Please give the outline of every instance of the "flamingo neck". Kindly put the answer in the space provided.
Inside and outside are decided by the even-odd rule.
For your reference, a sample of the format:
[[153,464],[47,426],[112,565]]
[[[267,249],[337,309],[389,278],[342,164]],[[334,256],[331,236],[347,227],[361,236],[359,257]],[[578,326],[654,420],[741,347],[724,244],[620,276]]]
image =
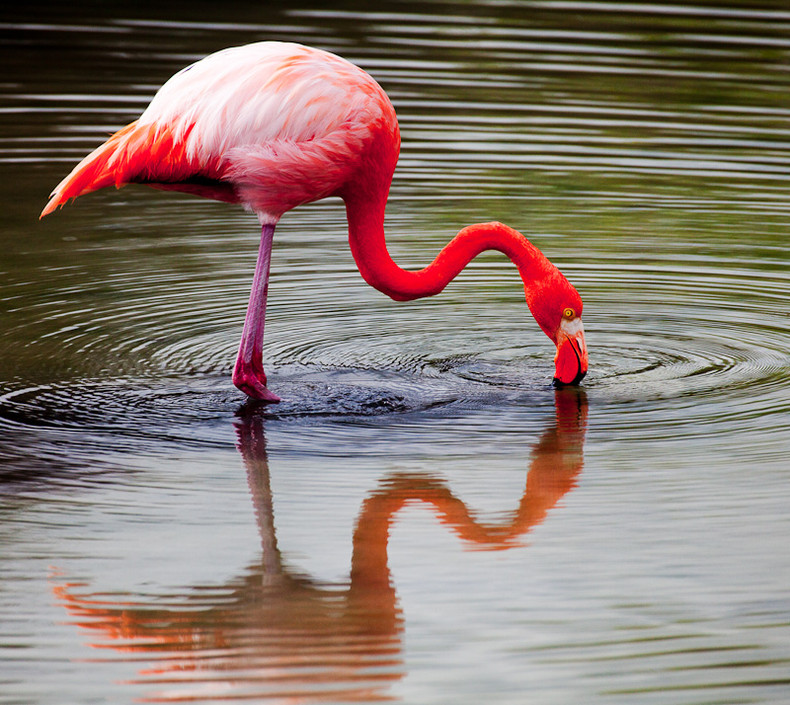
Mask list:
[[[527,303],[535,315],[534,306],[563,274],[521,233],[499,222],[481,223],[465,227],[444,247],[429,265],[418,271],[407,271],[394,262],[387,249],[383,225],[385,200],[346,198],[351,250],[360,272],[367,283],[395,300],[404,301],[438,294],[461,272],[470,261],[482,252],[488,250],[500,251],[510,258],[516,266],[523,281]],[[551,332],[544,330],[551,338]]]

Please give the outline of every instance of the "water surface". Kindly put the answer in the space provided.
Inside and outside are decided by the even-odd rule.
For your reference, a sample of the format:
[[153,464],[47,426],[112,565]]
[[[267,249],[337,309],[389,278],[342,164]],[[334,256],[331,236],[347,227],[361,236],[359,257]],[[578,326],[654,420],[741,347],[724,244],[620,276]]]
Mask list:
[[[280,8],[186,5],[3,10],[0,182],[4,211],[0,245],[0,703],[235,701],[461,703],[777,703],[790,694],[790,571],[787,460],[790,449],[790,367],[788,231],[790,224],[790,12],[750,4],[546,2],[290,5]],[[136,116],[170,74],[215,49],[262,39],[300,41],[342,54],[372,73],[393,99],[404,139],[387,217],[390,250],[402,266],[422,267],[460,227],[497,218],[526,233],[566,274],[584,298],[591,371],[578,391],[550,387],[554,349],[529,316],[515,269],[498,254],[483,255],[436,299],[396,304],[363,284],[347,248],[343,206],[331,200],[289,212],[276,232],[265,352],[271,386],[285,401],[268,409],[246,403],[229,381],[254,266],[258,236],[255,218],[234,207],[137,187],[87,196],[42,222],[36,220],[50,190],[85,153]]]

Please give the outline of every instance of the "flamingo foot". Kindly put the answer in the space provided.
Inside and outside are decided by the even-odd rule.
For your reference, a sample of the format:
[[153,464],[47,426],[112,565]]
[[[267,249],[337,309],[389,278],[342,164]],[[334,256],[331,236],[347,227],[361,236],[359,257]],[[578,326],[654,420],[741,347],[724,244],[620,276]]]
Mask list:
[[281,401],[280,397],[269,390],[266,385],[267,382],[265,373],[261,370],[259,371],[253,368],[249,368],[243,365],[237,365],[234,371],[232,379],[234,385],[241,391],[251,398],[268,403],[277,403]]

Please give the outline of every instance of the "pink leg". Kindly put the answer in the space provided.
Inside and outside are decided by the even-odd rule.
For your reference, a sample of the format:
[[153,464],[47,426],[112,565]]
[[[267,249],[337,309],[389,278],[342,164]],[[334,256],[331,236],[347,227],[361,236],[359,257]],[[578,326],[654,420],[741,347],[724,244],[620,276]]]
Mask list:
[[263,224],[259,253],[248,307],[238,354],[232,378],[234,385],[239,389],[252,398],[269,402],[279,402],[280,398],[266,388],[266,376],[263,368],[262,349],[271,254],[274,229],[274,224]]

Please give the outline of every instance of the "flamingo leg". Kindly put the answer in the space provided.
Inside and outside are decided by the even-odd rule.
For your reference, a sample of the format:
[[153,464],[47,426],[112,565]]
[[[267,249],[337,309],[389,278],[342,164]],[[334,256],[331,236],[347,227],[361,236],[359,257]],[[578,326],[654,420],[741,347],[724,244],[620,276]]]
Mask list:
[[260,247],[252,287],[238,354],[233,373],[232,380],[236,387],[252,398],[268,402],[279,402],[280,398],[266,388],[267,379],[263,367],[263,356],[262,352],[272,244],[275,225],[266,223],[262,227]]

